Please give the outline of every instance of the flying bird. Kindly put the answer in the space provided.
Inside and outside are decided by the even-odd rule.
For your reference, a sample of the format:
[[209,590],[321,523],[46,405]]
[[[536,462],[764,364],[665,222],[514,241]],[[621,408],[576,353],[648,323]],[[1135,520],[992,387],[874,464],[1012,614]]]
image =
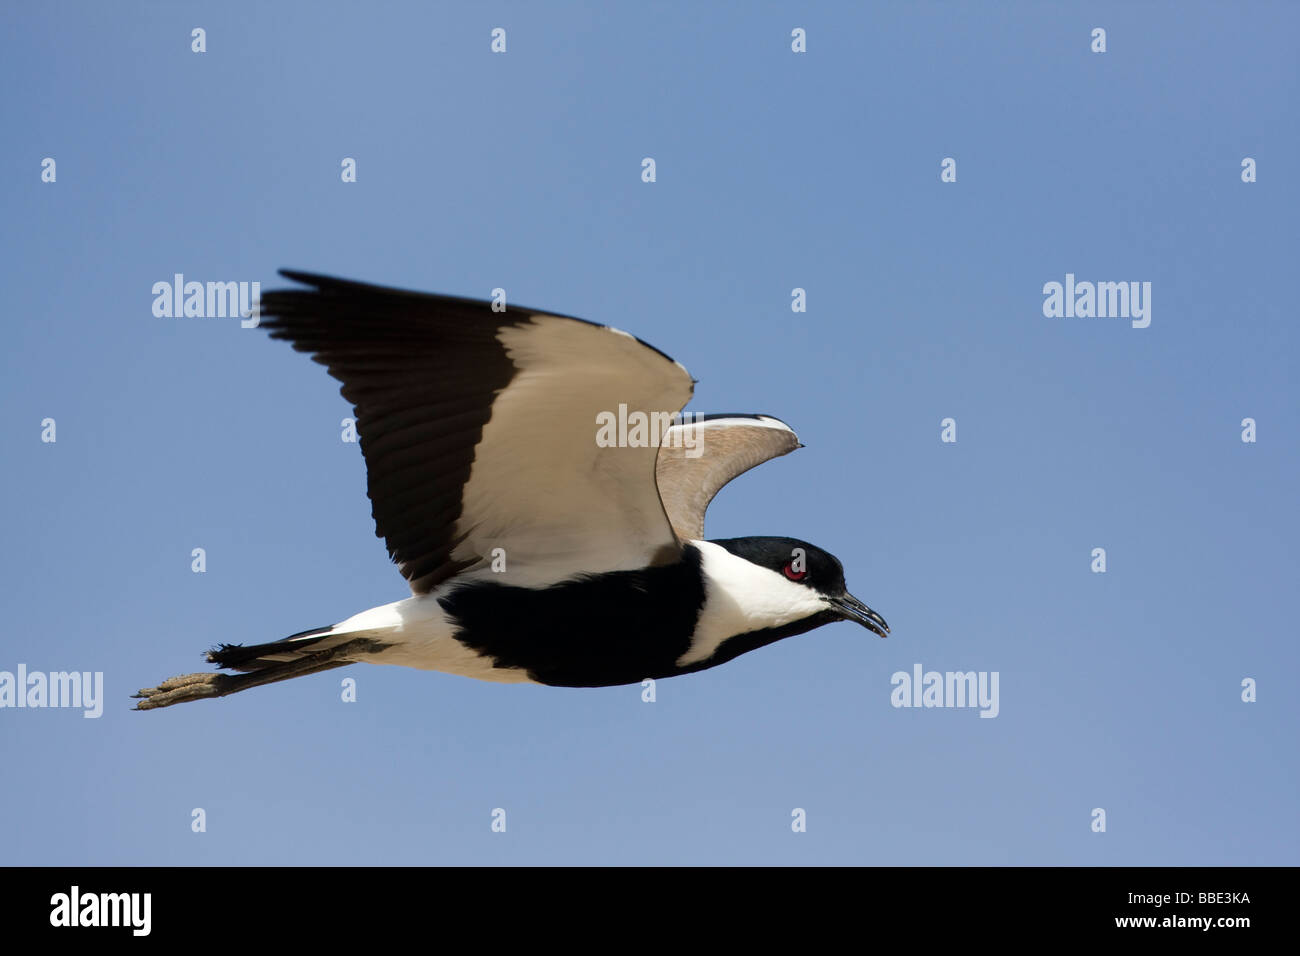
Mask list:
[[206,661],[230,672],[178,676],[137,694],[141,711],[230,693],[359,662],[407,666],[493,681],[580,687],[621,685],[701,671],[779,640],[840,620],[854,621],[883,638],[890,630],[882,617],[847,591],[841,561],[811,543],[781,536],[704,540],[704,512],[717,491],[741,473],[802,446],[788,424],[764,414],[682,415],[695,383],[684,367],[642,340],[611,327],[518,306],[406,291],[282,269],[298,286],[261,297],[261,325],[326,367],[354,408],[376,529],[408,584],[412,596],[279,641],[246,646],[223,644],[207,653]]

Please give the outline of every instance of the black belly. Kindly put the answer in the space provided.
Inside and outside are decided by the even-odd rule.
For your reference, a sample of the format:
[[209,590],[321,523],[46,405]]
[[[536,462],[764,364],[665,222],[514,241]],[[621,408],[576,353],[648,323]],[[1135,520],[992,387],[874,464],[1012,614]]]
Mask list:
[[494,659],[497,666],[523,668],[534,681],[555,686],[588,687],[628,684],[680,673],[675,662],[688,650],[705,596],[698,549],[686,545],[682,560],[671,565],[593,575],[538,590],[488,582],[464,585],[438,601],[457,623],[456,638],[467,646]]

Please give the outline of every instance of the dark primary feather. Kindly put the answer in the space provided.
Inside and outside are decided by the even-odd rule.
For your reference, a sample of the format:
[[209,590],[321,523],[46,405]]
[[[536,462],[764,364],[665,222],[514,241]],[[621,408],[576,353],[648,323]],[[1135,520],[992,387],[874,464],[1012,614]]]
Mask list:
[[282,269],[281,275],[312,287],[270,291],[261,298],[262,326],[323,364],[342,384],[341,393],[354,407],[377,535],[386,539],[388,551],[415,593],[425,593],[466,565],[451,560],[454,524],[461,513],[461,492],[495,395],[508,384],[516,371],[495,335],[503,326],[525,324],[533,313],[513,307],[494,313],[486,302],[404,291]]

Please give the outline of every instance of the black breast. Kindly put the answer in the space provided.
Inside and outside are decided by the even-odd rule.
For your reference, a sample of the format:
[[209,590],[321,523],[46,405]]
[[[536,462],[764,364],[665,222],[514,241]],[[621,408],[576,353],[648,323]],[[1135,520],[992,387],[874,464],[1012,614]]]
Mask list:
[[523,668],[534,681],[556,686],[587,687],[627,684],[679,673],[674,662],[687,651],[705,598],[700,552],[688,544],[679,562],[658,567],[589,575],[539,590],[482,581],[460,587],[438,601],[457,623],[456,639],[495,660],[496,666]]

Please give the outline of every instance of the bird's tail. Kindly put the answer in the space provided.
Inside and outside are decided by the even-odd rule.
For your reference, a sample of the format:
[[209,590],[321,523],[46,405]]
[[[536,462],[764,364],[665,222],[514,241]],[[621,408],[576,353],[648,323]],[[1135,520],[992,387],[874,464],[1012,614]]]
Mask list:
[[355,631],[339,630],[337,625],[302,632],[279,641],[250,646],[223,644],[207,652],[206,660],[224,669],[242,672],[237,674],[199,673],[178,676],[165,681],[155,687],[143,689],[133,696],[139,700],[135,710],[151,710],[193,700],[224,696],[254,687],[345,666],[386,646],[375,638]]

